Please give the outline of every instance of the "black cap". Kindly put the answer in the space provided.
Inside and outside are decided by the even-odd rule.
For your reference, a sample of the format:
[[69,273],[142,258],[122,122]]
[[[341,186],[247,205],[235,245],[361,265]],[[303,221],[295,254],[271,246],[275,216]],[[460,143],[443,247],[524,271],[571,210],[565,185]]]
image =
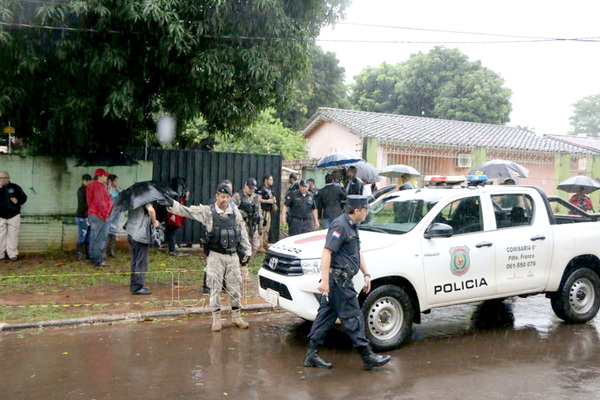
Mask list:
[[306,186],[304,187],[308,186],[307,182],[303,179],[299,181],[298,185],[301,186]]
[[231,188],[227,185],[223,183],[222,183],[218,185],[217,189],[217,193],[230,194],[228,195],[232,196],[232,192]]
[[346,205],[355,208],[370,208],[370,206],[368,202],[368,196],[356,195],[347,195]]
[[297,180],[298,179],[296,174],[294,173],[290,173],[289,176],[289,178],[291,178],[295,180]]
[[248,187],[252,189],[256,189],[257,187],[257,183],[256,179],[252,178],[248,178],[246,182],[246,185],[248,185]]
[[315,180],[311,177],[310,177],[305,180],[308,182],[313,182],[314,184]]

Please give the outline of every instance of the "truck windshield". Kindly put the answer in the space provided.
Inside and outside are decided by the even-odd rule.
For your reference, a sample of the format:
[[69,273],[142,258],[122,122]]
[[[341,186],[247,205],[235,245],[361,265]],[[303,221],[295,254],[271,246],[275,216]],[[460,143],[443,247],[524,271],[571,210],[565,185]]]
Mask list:
[[437,197],[423,198],[417,198],[397,195],[393,195],[375,202],[366,219],[359,227],[359,229],[383,232],[395,234],[403,234],[412,230],[438,202],[441,199]]

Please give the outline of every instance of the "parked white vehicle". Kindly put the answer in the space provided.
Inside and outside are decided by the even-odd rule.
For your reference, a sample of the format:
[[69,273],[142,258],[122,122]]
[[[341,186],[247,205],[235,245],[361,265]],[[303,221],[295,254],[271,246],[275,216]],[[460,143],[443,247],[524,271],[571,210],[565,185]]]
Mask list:
[[[367,295],[360,293],[359,298],[366,324],[367,335],[376,350],[387,350],[399,346],[410,333],[413,322],[420,323],[420,315],[438,307],[485,300],[546,293],[557,316],[568,323],[582,323],[594,318],[600,306],[600,223],[596,222],[597,216],[580,211],[560,198],[548,197],[536,186],[493,186],[489,185],[443,189],[430,187],[390,193],[375,201],[367,219],[360,227],[361,247],[372,278],[372,291]],[[320,260],[327,231],[317,231],[284,239],[270,247],[263,266],[259,271],[259,296],[307,320],[315,320],[320,299],[317,287],[320,276]],[[359,272],[354,278],[354,287],[363,287],[363,275]],[[563,214],[553,213],[560,203]],[[571,214],[563,213],[566,208]]]

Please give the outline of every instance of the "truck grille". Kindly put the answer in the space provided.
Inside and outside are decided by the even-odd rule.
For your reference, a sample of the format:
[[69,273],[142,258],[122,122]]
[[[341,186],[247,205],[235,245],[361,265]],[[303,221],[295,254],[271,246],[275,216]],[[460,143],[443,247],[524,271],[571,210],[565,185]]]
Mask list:
[[293,300],[286,285],[275,281],[260,275],[259,279],[261,289],[270,289],[274,290],[279,293],[281,297],[289,300]]
[[303,275],[301,264],[301,260],[296,257],[287,256],[271,252],[268,252],[264,259],[263,268],[279,274],[291,276],[296,276]]

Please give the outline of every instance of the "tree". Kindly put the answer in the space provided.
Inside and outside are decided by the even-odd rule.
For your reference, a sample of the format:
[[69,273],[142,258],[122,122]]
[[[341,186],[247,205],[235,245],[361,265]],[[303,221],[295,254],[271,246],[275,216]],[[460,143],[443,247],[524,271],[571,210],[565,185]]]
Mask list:
[[316,112],[319,107],[348,108],[350,104],[347,98],[347,91],[344,83],[345,77],[345,69],[339,66],[339,61],[334,53],[323,51],[319,46],[313,45],[311,52],[311,64],[310,69],[306,76],[295,85],[293,93],[287,103],[278,108],[277,117],[279,117],[285,126],[299,131],[309,118]]
[[228,140],[221,140],[212,148],[217,151],[242,152],[272,154],[281,154],[284,159],[298,159],[307,157],[306,142],[301,133],[285,127],[281,121],[274,117],[275,109],[268,109],[260,113],[259,119],[245,130],[245,133],[234,141]]
[[233,138],[222,133],[210,134],[206,129],[206,123],[202,118],[198,118],[188,124],[176,138],[175,146],[181,148],[190,148],[228,152],[256,153],[267,154],[280,154],[285,159],[295,159],[307,157],[306,143],[301,133],[285,127],[281,121],[274,116],[275,111],[272,107],[261,112],[258,120],[243,130],[243,134]]
[[457,49],[448,49],[441,47],[435,47],[426,54],[420,52],[405,62],[394,66],[383,64],[378,68],[368,68],[355,77],[356,82],[353,88],[352,101],[355,106],[362,110],[487,123],[504,124],[508,122],[511,109],[510,97],[512,93],[510,89],[503,87],[504,81],[498,74],[482,66],[480,61],[470,62],[468,57]]
[[166,111],[176,118],[179,127],[201,114],[210,132],[220,131],[237,136],[257,118],[261,110],[270,105],[285,102],[295,82],[306,73],[310,60],[307,50],[323,25],[333,22],[342,16],[347,0],[262,0],[248,1],[226,0],[115,0],[103,2],[96,0],[68,0],[57,2],[2,0],[0,4],[0,18],[5,24],[0,32],[0,120],[12,122],[20,136],[30,143],[35,151],[59,155],[113,149],[133,144],[155,129],[155,115]]
[[378,67],[368,67],[354,77],[355,82],[352,88],[350,101],[360,110],[367,111],[385,113],[401,113],[401,111],[398,97],[395,92],[395,88],[401,79],[401,65],[391,65],[384,62]]
[[595,95],[591,95],[583,98],[573,104],[574,109],[573,114],[570,118],[570,121],[574,131],[568,133],[573,135],[580,134],[584,134],[588,136],[598,137],[600,134],[600,94]]

